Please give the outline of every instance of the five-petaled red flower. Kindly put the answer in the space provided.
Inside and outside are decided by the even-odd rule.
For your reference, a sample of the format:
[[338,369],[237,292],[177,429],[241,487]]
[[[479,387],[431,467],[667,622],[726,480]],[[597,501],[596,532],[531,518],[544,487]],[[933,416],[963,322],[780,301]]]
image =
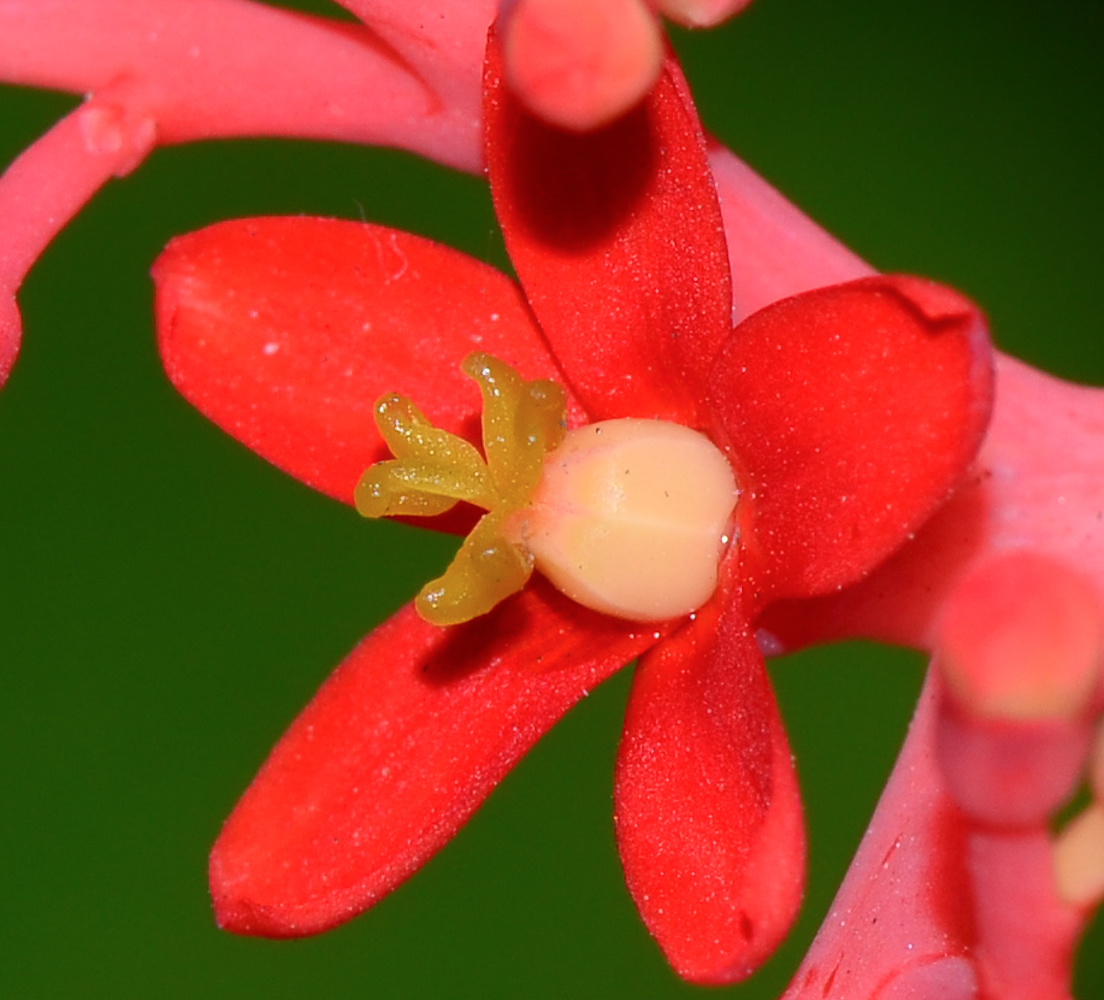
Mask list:
[[392,389],[417,399],[438,426],[472,436],[480,400],[458,365],[474,349],[500,357],[528,378],[553,378],[567,387],[569,424],[630,416],[673,421],[703,431],[730,458],[739,486],[735,540],[723,561],[715,596],[687,619],[642,625],[584,610],[539,578],[482,618],[449,629],[428,625],[409,606],[371,633],[348,657],[284,736],[228,821],[211,855],[211,879],[218,920],[234,931],[284,937],[324,930],[360,912],[407,877],[448,840],[522,754],[581,696],[623,664],[639,656],[617,765],[616,830],[628,884],[646,924],[682,976],[723,982],[747,974],[768,954],[791,922],[801,894],[804,847],[800,804],[791,757],[755,635],[755,620],[770,602],[828,593],[863,576],[914,531],[952,490],[978,448],[992,393],[989,348],[983,323],[972,305],[946,288],[915,278],[876,277],[783,299],[732,328],[730,278],[721,221],[698,122],[677,67],[670,63],[646,104],[605,130],[584,136],[557,131],[527,116],[500,86],[493,40],[484,90],[487,163],[498,216],[521,287],[487,266],[418,237],[365,224],[305,218],[249,220],[224,224],[175,241],[157,264],[161,347],[170,376],[185,395],[224,429],[301,480],[348,503],[362,470],[387,455],[371,418],[377,397]]

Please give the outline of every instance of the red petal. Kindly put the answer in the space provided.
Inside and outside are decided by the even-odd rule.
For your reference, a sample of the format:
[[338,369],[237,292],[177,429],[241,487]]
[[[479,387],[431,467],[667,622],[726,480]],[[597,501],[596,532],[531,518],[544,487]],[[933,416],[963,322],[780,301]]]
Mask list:
[[323,931],[361,912],[401,882],[444,845],[518,759],[582,695],[655,641],[655,630],[634,631],[629,625],[581,609],[544,584],[536,583],[483,618],[445,630],[428,625],[408,607],[371,634],[336,671],[285,734],[227,822],[211,854],[210,877],[218,922],[231,931],[269,936],[294,936]]
[[480,392],[458,367],[465,354],[484,349],[517,368],[524,376],[562,379],[515,284],[494,269],[424,239],[380,227],[345,221],[299,217],[254,219],[224,223],[174,240],[155,265],[160,346],[167,373],[184,396],[219,426],[276,465],[314,487],[347,502],[363,469],[390,454],[380,441],[373,418],[373,403],[387,391],[411,395],[438,426],[479,437]]
[[497,48],[493,40],[488,49],[486,118],[488,170],[496,207],[511,258],[539,322],[576,392],[593,417],[657,416],[695,425],[711,360],[731,328],[731,291],[722,221],[698,121],[676,64],[670,58],[662,78],[643,104],[608,127],[584,134],[565,132],[530,117],[500,84]]
[[644,657],[635,676],[618,764],[616,800],[617,833],[628,885],[646,924],[681,977],[705,983],[727,983],[749,975],[769,955],[790,926],[800,901],[804,871],[804,837],[801,806],[789,750],[760,652],[738,609],[732,606],[720,619],[706,609],[694,624]]
[[976,453],[988,419],[992,393],[991,351],[982,317],[971,303],[948,288],[913,277],[875,277],[799,295],[765,308],[742,323],[720,357],[711,381],[711,398],[736,464],[747,475],[741,556],[758,600],[825,592],[857,579],[902,543],[950,493]]
[[932,648],[937,636],[933,626],[944,617],[946,600],[971,568],[1002,551],[1023,549],[1059,560],[1094,583],[1104,607],[1104,511],[1101,506],[1104,478],[1104,390],[1064,383],[1007,357],[998,358],[998,390],[992,422],[976,462],[976,470],[916,536],[857,586],[812,601],[780,602],[768,609],[771,630],[789,647],[844,636],[861,635],[903,645]]

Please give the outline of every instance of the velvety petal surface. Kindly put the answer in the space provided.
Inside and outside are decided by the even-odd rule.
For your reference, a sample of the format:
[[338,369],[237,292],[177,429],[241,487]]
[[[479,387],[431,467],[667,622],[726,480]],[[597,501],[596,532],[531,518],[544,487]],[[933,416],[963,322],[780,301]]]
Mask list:
[[155,264],[158,334],[165,370],[184,397],[228,433],[298,479],[347,503],[364,468],[391,455],[380,439],[373,418],[374,402],[392,390],[412,397],[435,425],[478,441],[481,403],[477,386],[460,372],[461,359],[474,350],[488,351],[530,378],[562,379],[515,284],[496,270],[429,240],[377,226],[338,220],[299,217],[251,219],[224,223],[174,240]]
[[906,540],[950,493],[975,455],[986,427],[992,399],[991,349],[982,317],[968,300],[942,285],[911,277],[875,277],[802,294],[765,308],[742,322],[724,348],[711,378],[710,399],[744,486],[741,556],[755,607],[773,598],[823,593],[853,581]]
[[774,949],[790,926],[800,901],[804,875],[804,835],[801,805],[790,752],[759,649],[737,605],[715,600],[688,627],[643,657],[633,683],[618,762],[615,806],[618,841],[627,882],[645,923],[681,977],[705,983],[731,982],[749,975]]
[[731,328],[731,290],[721,216],[699,125],[676,65],[670,58],[655,89],[639,107],[607,127],[583,135],[559,130],[529,116],[501,85],[494,43],[489,47],[486,114],[488,172],[495,204],[511,259],[542,328],[574,391],[594,417],[662,417],[697,426],[709,365]]
[[652,627],[641,629],[579,608],[543,583],[536,583],[483,618],[444,630],[425,623],[409,606],[372,633],[340,666],[285,734],[225,825],[210,855],[211,888],[219,924],[232,931],[269,936],[296,936],[325,930],[361,912],[407,877],[450,838],[510,768],[569,707],[612,672],[655,642],[659,633]]
[[941,618],[948,597],[971,569],[997,552],[1024,549],[1053,558],[1075,569],[1094,585],[1104,607],[1104,396],[1102,389],[1070,384],[1034,370],[1012,358],[998,358],[997,395],[992,422],[972,471],[953,496],[910,541],[862,582],[841,592],[808,601],[779,601],[766,612],[767,627],[789,648],[838,637],[859,635],[910,646],[933,648],[936,637],[933,627]]

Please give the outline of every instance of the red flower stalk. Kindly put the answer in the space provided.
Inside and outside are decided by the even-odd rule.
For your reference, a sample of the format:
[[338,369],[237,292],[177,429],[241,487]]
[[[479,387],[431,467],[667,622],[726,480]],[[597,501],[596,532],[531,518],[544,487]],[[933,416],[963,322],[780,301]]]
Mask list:
[[715,595],[691,616],[647,626],[586,611],[538,579],[485,617],[446,630],[421,621],[410,606],[374,632],[351,654],[289,730],[233,814],[212,853],[212,886],[220,922],[233,930],[280,936],[322,931],[365,908],[411,873],[448,839],[513,763],[579,697],[623,663],[640,655],[618,761],[616,800],[618,840],[629,886],[646,923],[681,975],[710,983],[740,978],[763,960],[789,925],[801,892],[803,833],[790,755],[752,629],[769,603],[835,591],[863,576],[910,535],[946,497],[973,457],[987,419],[990,388],[989,348],[980,315],[955,292],[915,278],[874,278],[785,299],[732,328],[727,255],[704,144],[681,78],[671,62],[644,106],[604,131],[578,137],[529,118],[501,87],[493,54],[486,84],[486,156],[498,215],[523,291],[485,266],[412,236],[370,226],[311,219],[251,220],[217,226],[174,242],[157,264],[159,330],[166,367],[180,391],[220,426],[297,477],[347,502],[363,469],[387,455],[371,425],[372,404],[387,389],[424,400],[436,424],[456,433],[472,426],[478,400],[457,366],[473,346],[503,358],[528,378],[554,378],[568,389],[570,424],[625,417],[671,420],[707,434],[729,459],[739,486],[735,542],[724,556]]
[[[282,136],[398,146],[468,171],[479,170],[479,72],[485,35],[498,5],[492,0],[412,3],[407,0],[337,0],[365,23],[361,26],[307,16],[245,0],[10,0],[0,6],[0,80],[80,94],[86,99],[16,160],[0,177],[0,214],[5,220],[5,243],[0,259],[0,385],[6,380],[19,349],[21,328],[14,296],[25,275],[46,246],[107,180],[131,173],[156,146],[232,136]],[[611,119],[643,96],[658,72],[662,50],[658,21],[641,0],[527,0],[511,6],[511,52],[520,91],[531,105],[548,110],[556,120],[585,127]],[[662,0],[654,6],[683,23],[715,23],[743,7],[741,0]]]

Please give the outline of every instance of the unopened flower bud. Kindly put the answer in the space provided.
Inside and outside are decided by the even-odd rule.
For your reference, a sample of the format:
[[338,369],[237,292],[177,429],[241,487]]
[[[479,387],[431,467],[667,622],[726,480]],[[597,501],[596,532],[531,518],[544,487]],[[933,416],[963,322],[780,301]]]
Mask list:
[[1067,824],[1057,837],[1054,852],[1054,863],[1057,888],[1061,898],[1071,905],[1092,906],[1104,899],[1104,807],[1095,802]]
[[503,53],[503,74],[511,89],[532,113],[554,125],[577,131],[588,131],[610,122],[637,104],[647,94],[659,76],[663,58],[663,43],[659,18],[640,0],[517,0],[505,7],[499,26]]
[[1027,721],[1069,719],[1083,711],[1100,683],[1104,645],[1098,597],[1089,584],[1058,561],[1029,552],[1016,552],[991,559],[967,578],[954,592],[939,636],[940,661],[950,692],[963,711],[982,718]]
[[750,4],[750,0],[651,0],[653,6],[671,20],[688,27],[701,28],[717,25],[738,13]]
[[1098,801],[1104,803],[1104,718],[1098,724],[1090,760],[1089,773],[1090,783],[1094,794]]
[[706,602],[716,589],[719,564],[728,542],[737,490],[731,467],[722,453],[702,434],[680,425],[652,420],[620,419],[588,425],[568,431],[562,444],[547,457],[542,479],[529,506],[515,516],[515,529],[536,560],[537,568],[568,596],[593,609],[630,619],[661,620],[689,614]]
[[948,700],[938,726],[939,759],[951,794],[966,813],[978,821],[1007,826],[1041,824],[1072,792],[1083,771],[1090,744],[1092,721],[1089,706],[1100,684],[1102,636],[1096,594],[1089,584],[1056,561],[1027,551],[993,557],[962,582],[952,596],[937,646],[937,663],[946,682]]

